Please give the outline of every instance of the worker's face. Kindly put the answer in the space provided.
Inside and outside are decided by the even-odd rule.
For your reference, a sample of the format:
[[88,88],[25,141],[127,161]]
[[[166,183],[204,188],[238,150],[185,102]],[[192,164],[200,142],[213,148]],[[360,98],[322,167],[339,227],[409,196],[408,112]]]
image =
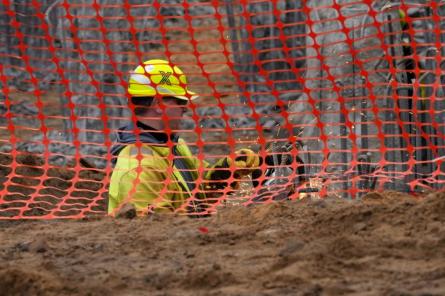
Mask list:
[[169,125],[169,127],[173,130],[179,130],[180,126],[181,120],[184,114],[188,109],[188,101],[179,99],[172,97],[165,97],[161,99],[164,106],[164,113],[168,119]]

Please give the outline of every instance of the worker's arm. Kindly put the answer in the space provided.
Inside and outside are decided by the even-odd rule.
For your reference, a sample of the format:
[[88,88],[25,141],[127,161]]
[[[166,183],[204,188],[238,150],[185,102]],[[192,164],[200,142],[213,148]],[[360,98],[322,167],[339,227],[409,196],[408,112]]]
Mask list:
[[111,214],[119,209],[123,205],[129,203],[135,206],[137,212],[140,214],[146,213],[149,208],[153,208],[154,212],[170,212],[181,206],[181,202],[182,196],[179,189],[176,189],[176,181],[174,177],[171,178],[170,182],[167,182],[166,172],[152,167],[142,166],[139,174],[136,169],[134,169],[128,172],[121,177],[118,188],[118,194],[114,199],[110,199],[109,212]]

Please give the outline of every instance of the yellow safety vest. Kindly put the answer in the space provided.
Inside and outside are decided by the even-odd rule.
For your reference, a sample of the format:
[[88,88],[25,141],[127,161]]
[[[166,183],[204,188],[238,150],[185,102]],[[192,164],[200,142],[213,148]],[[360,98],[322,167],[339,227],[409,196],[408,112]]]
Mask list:
[[[119,207],[127,203],[134,205],[138,214],[146,213],[148,209],[158,212],[168,211],[181,212],[195,211],[197,206],[197,201],[205,199],[205,194],[201,186],[195,186],[195,198],[182,174],[174,164],[171,148],[164,144],[141,143],[139,148],[134,144],[128,144],[119,154],[110,180],[108,211],[109,214],[114,214]],[[183,140],[179,139],[178,143],[176,143],[176,157],[182,158],[194,180],[199,182],[198,173],[199,167],[208,168],[208,163],[204,161],[200,162],[199,159],[192,155],[191,151]]]

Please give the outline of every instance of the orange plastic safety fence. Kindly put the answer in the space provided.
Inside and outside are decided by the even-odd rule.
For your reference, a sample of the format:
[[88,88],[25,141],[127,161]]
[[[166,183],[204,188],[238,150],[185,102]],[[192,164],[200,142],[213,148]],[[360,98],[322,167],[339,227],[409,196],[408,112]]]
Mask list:
[[[445,4],[440,1],[357,1],[311,0],[249,1],[101,0],[85,1],[71,0],[15,1],[3,0],[0,6],[0,219],[75,218],[118,213],[132,204],[139,213],[165,212],[196,216],[212,214],[222,207],[238,204],[247,205],[330,195],[355,199],[372,190],[393,190],[416,193],[432,190],[443,190],[445,182],[445,79],[444,71]],[[163,100],[155,101],[143,120],[128,90],[130,76],[138,65],[145,66],[142,74],[152,84],[145,60],[161,59],[181,68],[187,78],[187,86],[182,79],[180,85],[200,95],[185,107]],[[168,88],[178,74],[163,71],[161,84]],[[141,120],[167,134],[162,136],[141,124]],[[177,143],[176,135],[188,143],[188,150]]]

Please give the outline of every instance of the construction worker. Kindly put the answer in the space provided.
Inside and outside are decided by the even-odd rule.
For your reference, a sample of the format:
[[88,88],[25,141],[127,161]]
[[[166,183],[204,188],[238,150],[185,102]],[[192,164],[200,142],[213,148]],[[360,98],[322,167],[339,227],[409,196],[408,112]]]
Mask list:
[[[113,173],[110,180],[108,212],[112,216],[124,205],[131,204],[139,215],[154,212],[171,212],[207,214],[206,208],[218,199],[214,197],[222,196],[225,188],[236,187],[236,182],[257,169],[260,164],[259,156],[249,149],[236,150],[234,157],[225,157],[212,166],[192,154],[186,143],[173,132],[179,128],[180,120],[191,101],[195,100],[198,96],[187,88],[186,76],[179,67],[175,66],[164,60],[149,60],[136,68],[130,75],[128,90],[135,121],[119,130],[117,140],[111,151],[116,158]],[[218,195],[213,194],[217,190]]]

